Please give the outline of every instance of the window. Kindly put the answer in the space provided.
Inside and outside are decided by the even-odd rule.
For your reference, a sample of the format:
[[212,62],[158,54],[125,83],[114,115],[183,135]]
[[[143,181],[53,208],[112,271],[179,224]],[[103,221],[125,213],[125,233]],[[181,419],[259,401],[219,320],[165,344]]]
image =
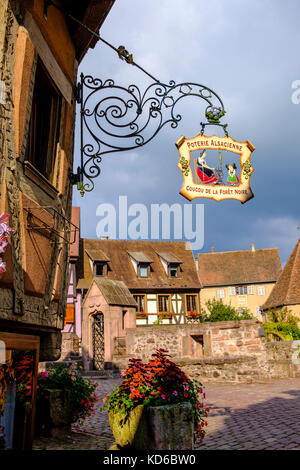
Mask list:
[[251,285],[247,287],[247,292],[249,295],[253,295],[254,293],[254,287],[255,286]]
[[247,293],[247,287],[245,286],[239,286],[237,287],[236,288],[236,295],[246,295]]
[[138,267],[139,271],[139,277],[146,278],[148,277],[148,266],[150,265],[143,263],[139,263]]
[[224,289],[218,289],[217,292],[217,298],[220,299],[225,297],[225,293]]
[[191,311],[195,312],[197,309],[196,295],[186,295],[186,300],[187,312],[191,312]]
[[229,296],[234,296],[236,293],[235,287],[229,287]]
[[59,130],[61,107],[61,96],[40,60],[37,65],[34,89],[27,147],[26,152],[26,159],[44,176],[52,183],[56,151],[59,138]]
[[138,307],[137,311],[140,312],[145,312],[145,295],[133,295],[134,299],[137,303]]
[[103,262],[94,262],[94,275],[97,276],[105,276],[107,273],[107,263]]
[[256,306],[256,313],[255,311],[256,316],[260,316],[261,313],[260,308],[259,306]]
[[169,277],[172,277],[173,278],[178,276],[178,265],[174,263],[169,263],[168,269],[169,271]]
[[167,313],[169,312],[169,296],[167,295],[158,295],[158,312]]
[[263,286],[259,286],[257,290],[258,295],[263,296],[265,295],[265,287]]

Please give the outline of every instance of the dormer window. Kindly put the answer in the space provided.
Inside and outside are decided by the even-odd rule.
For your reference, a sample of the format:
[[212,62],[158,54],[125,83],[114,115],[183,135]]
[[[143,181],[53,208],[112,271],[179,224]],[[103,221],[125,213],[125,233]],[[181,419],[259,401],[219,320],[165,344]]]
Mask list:
[[143,263],[139,263],[138,265],[139,277],[143,278],[147,278],[148,276],[149,264]]
[[89,258],[90,268],[91,266],[92,275],[98,277],[102,277],[107,276],[108,272],[110,269],[108,264],[110,260],[109,259],[103,251],[99,249],[98,250],[94,249],[87,249],[85,250]]
[[169,277],[173,278],[178,277],[178,271],[179,265],[174,263],[169,263],[168,268],[169,273]]
[[150,277],[151,267],[152,260],[148,257],[146,253],[142,252],[135,252],[129,251],[127,252],[131,260],[133,266],[136,273],[137,277],[142,278],[146,278]]
[[177,256],[170,252],[157,252],[158,255],[166,273],[169,278],[175,278],[179,277],[181,269],[180,266],[182,262]]
[[106,276],[107,274],[107,263],[103,262],[97,262],[99,261],[95,262],[94,263],[94,275],[97,276]]

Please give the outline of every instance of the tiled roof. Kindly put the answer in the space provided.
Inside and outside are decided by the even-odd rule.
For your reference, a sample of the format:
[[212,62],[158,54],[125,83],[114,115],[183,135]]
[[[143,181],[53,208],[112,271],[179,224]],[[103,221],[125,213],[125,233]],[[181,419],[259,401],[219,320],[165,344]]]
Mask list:
[[109,260],[109,259],[102,250],[98,249],[99,250],[87,250],[87,249],[85,250],[88,255],[91,259],[91,260],[96,261],[104,261],[108,262]]
[[117,281],[105,279],[93,278],[99,288],[108,304],[109,305],[113,305],[130,306],[137,307],[137,304],[130,292],[126,286],[122,281]]
[[156,253],[164,260],[169,263],[174,263],[181,264],[182,262],[177,256],[172,253],[168,252],[161,252],[161,251]]
[[[89,258],[85,251],[96,250],[100,249],[109,259],[107,279],[123,281],[129,289],[138,290],[156,290],[163,289],[174,290],[183,289],[200,290],[200,282],[198,277],[192,250],[187,242],[149,241],[107,240],[81,239],[81,252],[83,255],[83,264],[78,271],[78,288],[89,288],[93,278]],[[148,259],[152,260],[150,274],[149,278],[138,278],[128,252],[143,252]],[[181,270],[177,278],[169,278],[165,270],[157,252],[167,253],[171,253],[183,262],[180,266]]]
[[264,249],[208,253],[202,254],[198,254],[198,273],[203,287],[210,286],[232,286],[240,284],[247,284],[269,282],[276,282],[282,270],[279,252],[277,248],[271,249]]
[[300,304],[300,239],[299,239],[284,268],[270,294],[268,298],[261,308],[263,310],[270,308],[299,304]]
[[128,251],[128,253],[133,259],[139,263],[150,263],[153,261],[147,257],[144,252],[138,252]]

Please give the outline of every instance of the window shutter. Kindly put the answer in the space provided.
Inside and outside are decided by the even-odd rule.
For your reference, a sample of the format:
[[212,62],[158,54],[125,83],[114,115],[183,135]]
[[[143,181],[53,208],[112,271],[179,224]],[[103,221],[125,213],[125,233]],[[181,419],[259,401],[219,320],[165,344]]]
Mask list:
[[66,305],[65,320],[65,324],[69,323],[73,323],[74,321],[74,305]]

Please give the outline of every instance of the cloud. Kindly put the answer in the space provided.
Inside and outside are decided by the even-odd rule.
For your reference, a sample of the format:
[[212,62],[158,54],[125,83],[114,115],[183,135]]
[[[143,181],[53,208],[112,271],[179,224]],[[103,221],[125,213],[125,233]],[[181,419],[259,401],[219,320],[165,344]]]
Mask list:
[[[256,148],[253,157],[254,172],[250,182],[256,197],[242,206],[236,201],[217,202],[198,199],[194,203],[205,203],[205,245],[202,251],[208,250],[213,245],[219,250],[249,249],[252,242],[259,248],[278,246],[283,260],[287,259],[300,233],[297,229],[299,212],[300,139],[299,135],[300,105],[293,105],[291,100],[293,80],[300,79],[300,58],[298,52],[300,37],[299,21],[300,3],[296,0],[289,0],[288,5],[280,0],[254,0],[248,2],[237,0],[213,0],[206,2],[195,0],[162,0],[158,3],[136,0],[128,2],[116,2],[99,32],[103,37],[117,47],[122,43],[132,53],[136,62],[167,84],[173,78],[176,82],[187,81],[201,83],[215,90],[223,100],[227,113],[222,121],[229,123],[229,134],[238,141],[250,140]],[[176,112],[182,114],[183,119],[176,130],[166,125],[148,145],[131,151],[103,156],[101,177],[95,181],[96,189],[81,199],[74,190],[74,204],[81,205],[83,217],[82,236],[94,236],[96,207],[101,202],[116,202],[119,195],[127,195],[131,203],[188,203],[178,194],[183,180],[177,166],[178,152],[174,144],[181,135],[192,137],[199,133],[206,104],[195,98],[184,98],[178,105]],[[89,51],[79,70],[103,79],[112,78],[123,87],[135,82],[143,92],[152,81],[136,68],[125,63],[110,48],[99,42],[94,50]],[[79,157],[78,126],[77,122],[75,154],[77,167]],[[220,128],[208,128],[207,133],[224,134]]]

